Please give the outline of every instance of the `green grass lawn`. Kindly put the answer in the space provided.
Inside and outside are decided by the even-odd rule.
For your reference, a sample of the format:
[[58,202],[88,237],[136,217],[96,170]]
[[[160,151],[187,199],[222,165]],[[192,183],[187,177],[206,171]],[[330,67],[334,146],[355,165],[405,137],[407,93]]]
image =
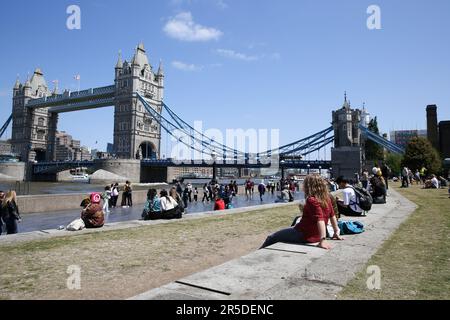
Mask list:
[[446,189],[438,190],[424,190],[417,186],[406,189],[395,188],[404,196],[418,205],[418,209],[411,215],[369,261],[367,265],[375,265],[380,267],[382,279],[380,290],[368,290],[366,283],[367,279],[366,268],[355,277],[344,289],[337,298],[344,299],[450,299],[450,200]]

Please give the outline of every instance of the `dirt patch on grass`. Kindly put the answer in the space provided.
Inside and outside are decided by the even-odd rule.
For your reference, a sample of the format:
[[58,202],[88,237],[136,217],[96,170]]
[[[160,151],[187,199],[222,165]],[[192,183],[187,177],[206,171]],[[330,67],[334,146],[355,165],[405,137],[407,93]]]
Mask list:
[[366,283],[367,279],[366,268],[353,279],[339,295],[339,299],[450,299],[450,201],[446,190],[424,190],[416,186],[406,189],[396,188],[399,192],[420,207],[410,216],[372,258],[367,265],[375,265],[381,268],[381,290],[368,290]]
[[[275,209],[192,220],[178,221],[172,223],[121,230],[96,233],[22,243],[15,245],[0,246],[2,254],[0,280],[0,299],[124,299],[165,284],[180,278],[239,257],[257,249],[268,234],[288,225],[298,210],[294,205]],[[81,270],[81,290],[68,290],[66,283],[69,276],[67,270],[70,265],[80,266]]]

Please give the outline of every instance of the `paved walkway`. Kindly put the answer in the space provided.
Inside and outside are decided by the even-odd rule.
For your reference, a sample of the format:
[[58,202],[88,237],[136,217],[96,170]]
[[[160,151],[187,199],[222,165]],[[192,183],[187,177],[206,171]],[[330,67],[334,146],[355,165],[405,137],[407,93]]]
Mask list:
[[345,236],[345,241],[332,241],[333,249],[328,251],[309,245],[294,245],[279,243],[265,249],[256,251],[240,258],[195,274],[131,298],[135,300],[181,300],[216,299],[220,300],[233,299],[256,299],[271,300],[275,299],[290,300],[323,299],[335,299],[337,294],[365,265],[370,258],[382,244],[416,208],[416,205],[406,199],[395,191],[390,190],[387,205],[376,205],[367,217],[356,218],[350,218],[346,220],[359,220],[365,224],[366,232],[359,235]]

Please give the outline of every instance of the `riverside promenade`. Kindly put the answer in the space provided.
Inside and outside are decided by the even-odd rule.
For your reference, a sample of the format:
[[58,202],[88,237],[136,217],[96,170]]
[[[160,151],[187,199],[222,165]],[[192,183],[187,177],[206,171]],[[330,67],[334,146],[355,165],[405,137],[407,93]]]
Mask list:
[[[387,205],[376,205],[367,217],[351,218],[364,222],[367,231],[360,235],[345,236],[345,240],[341,242],[332,241],[333,248],[329,251],[310,246],[299,246],[280,244],[261,250],[256,250],[267,235],[283,226],[288,226],[298,212],[295,204],[270,204],[247,208],[234,209],[221,212],[209,212],[186,216],[183,220],[171,221],[133,221],[112,223],[100,229],[74,232],[47,230],[0,237],[0,247],[10,258],[2,263],[5,286],[0,292],[0,297],[11,299],[33,298],[46,299],[84,299],[88,297],[99,299],[267,299],[335,299],[336,295],[357,272],[361,270],[369,259],[417,206],[391,189]],[[67,265],[79,265],[82,269],[82,289],[78,291],[67,290],[64,286],[67,276]]]
[[238,300],[242,299],[259,300],[285,300],[336,299],[337,295],[345,286],[365,265],[370,258],[384,242],[417,207],[416,205],[393,190],[389,190],[388,204],[382,205],[375,205],[371,211],[366,217],[351,218],[343,218],[343,220],[357,220],[364,223],[366,231],[358,235],[346,235],[344,241],[332,241],[333,248],[328,251],[317,247],[313,244],[309,245],[296,245],[279,243],[267,248],[255,251],[245,256],[177,280],[159,288],[154,289],[131,298],[133,300]]

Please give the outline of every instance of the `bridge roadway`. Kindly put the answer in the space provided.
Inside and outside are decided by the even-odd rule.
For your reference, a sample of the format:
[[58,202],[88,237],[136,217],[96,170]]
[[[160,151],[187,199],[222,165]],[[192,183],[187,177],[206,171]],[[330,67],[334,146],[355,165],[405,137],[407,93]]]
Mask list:
[[54,95],[30,100],[26,105],[27,108],[49,108],[49,113],[59,113],[76,111],[97,108],[114,105],[115,91],[115,85],[103,87],[87,89],[82,91],[72,92],[65,92],[62,94]]
[[[203,167],[230,168],[239,168],[248,169],[257,168],[270,168],[272,163],[263,163],[259,162],[228,160],[224,162],[222,161],[217,161],[214,163],[210,161],[187,160],[181,161],[175,161],[171,159],[161,160],[152,160],[149,159],[141,161],[141,166],[146,167]],[[87,167],[91,168],[95,166],[95,161],[61,161],[57,162],[40,162],[33,164],[33,174],[55,173],[77,168],[82,167]],[[294,160],[283,160],[278,163],[278,168],[283,169],[306,169],[327,170],[331,168],[331,161],[316,161]]]

